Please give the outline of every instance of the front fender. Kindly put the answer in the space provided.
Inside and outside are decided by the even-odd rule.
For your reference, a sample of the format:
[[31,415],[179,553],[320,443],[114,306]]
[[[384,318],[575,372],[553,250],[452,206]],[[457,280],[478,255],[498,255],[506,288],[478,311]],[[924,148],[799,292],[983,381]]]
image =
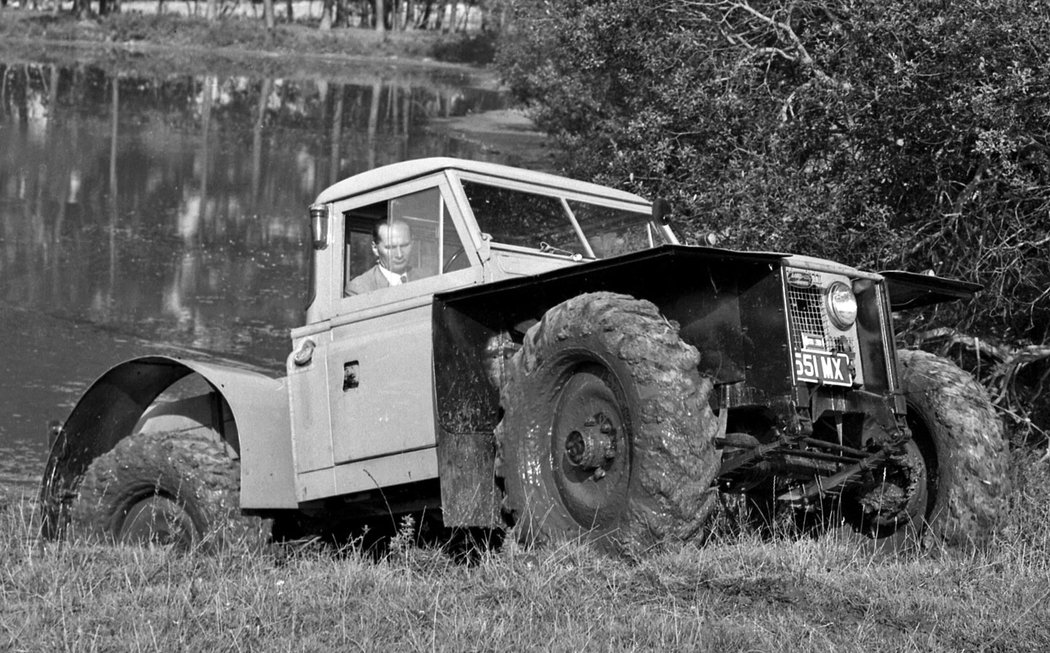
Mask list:
[[178,381],[196,373],[208,383],[221,400],[204,426],[212,428],[241,456],[241,507],[247,509],[296,508],[286,385],[284,379],[274,379],[255,371],[219,364],[160,356],[151,356],[129,360],[114,367],[101,376],[80,399],[57,434],[46,465],[41,492],[44,519],[43,532],[48,537],[57,536],[62,528],[64,506],[74,497],[76,485],[93,460],[111,450],[123,439],[148,426],[147,412],[161,394]]
[[879,272],[887,281],[892,311],[922,307],[961,299],[970,300],[976,292],[983,288],[980,284],[924,274],[895,270]]

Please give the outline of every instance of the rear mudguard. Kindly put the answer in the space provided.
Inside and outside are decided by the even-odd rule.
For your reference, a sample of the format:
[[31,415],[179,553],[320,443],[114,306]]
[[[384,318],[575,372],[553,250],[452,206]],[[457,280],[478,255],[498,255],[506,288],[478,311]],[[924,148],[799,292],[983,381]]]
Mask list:
[[[285,379],[273,379],[259,372],[225,365],[160,356],[152,356],[129,360],[114,367],[100,377],[80,399],[63,426],[55,434],[42,483],[41,498],[44,519],[43,532],[48,537],[58,536],[64,522],[63,512],[81,477],[93,460],[111,450],[123,439],[140,430],[157,430],[157,424],[195,423],[216,432],[241,459],[241,505],[243,509],[265,509],[296,508],[288,402]],[[198,374],[214,390],[209,395],[174,404],[175,408],[158,407],[154,403],[165,390],[190,374]]]

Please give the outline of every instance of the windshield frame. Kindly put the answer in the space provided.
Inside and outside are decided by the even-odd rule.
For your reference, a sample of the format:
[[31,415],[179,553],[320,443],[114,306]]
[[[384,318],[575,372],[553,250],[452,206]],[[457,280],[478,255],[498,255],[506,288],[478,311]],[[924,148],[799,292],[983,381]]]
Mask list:
[[[637,215],[639,228],[647,227],[651,248],[663,243],[674,243],[676,239],[652,219],[652,204],[642,198],[635,202],[618,199],[576,189],[569,185],[559,186],[540,184],[458,170],[450,172],[454,180],[453,189],[467,219],[479,242],[484,242],[490,248],[569,260],[598,260],[591,242],[568,202],[572,201],[626,212]],[[464,186],[464,182],[484,185],[512,191],[549,197],[558,201],[566,219],[565,226],[573,228],[579,241],[580,251],[572,252],[556,249],[545,251],[538,246],[532,247],[507,243],[496,240],[480,228]]]

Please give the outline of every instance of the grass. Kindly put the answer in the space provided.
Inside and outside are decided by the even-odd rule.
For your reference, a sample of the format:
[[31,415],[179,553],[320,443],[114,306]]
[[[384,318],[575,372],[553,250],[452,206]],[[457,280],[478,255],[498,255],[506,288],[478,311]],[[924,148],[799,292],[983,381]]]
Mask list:
[[938,550],[895,557],[873,557],[836,538],[761,540],[753,534],[719,535],[702,547],[686,546],[634,562],[605,558],[580,545],[528,552],[513,545],[485,553],[472,565],[456,563],[440,551],[413,547],[401,539],[380,561],[352,546],[341,552],[286,544],[255,553],[236,546],[212,555],[196,551],[184,555],[162,548],[126,548],[38,541],[33,503],[28,497],[0,503],[0,649],[16,651],[347,650],[547,651],[620,650],[724,651],[729,650],[853,651],[964,650],[1038,651],[1050,649],[1050,468],[1022,455],[1014,462],[1015,491],[994,544],[982,552]]

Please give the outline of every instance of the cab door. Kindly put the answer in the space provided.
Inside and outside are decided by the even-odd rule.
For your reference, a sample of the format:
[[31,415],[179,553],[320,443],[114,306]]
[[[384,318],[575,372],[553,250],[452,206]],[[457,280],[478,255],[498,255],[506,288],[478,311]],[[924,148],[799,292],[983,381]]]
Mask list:
[[[350,492],[436,477],[436,426],[433,381],[432,301],[435,293],[480,282],[483,272],[463,226],[462,216],[455,212],[446,178],[441,174],[358,196],[335,205],[333,242],[341,244],[330,253],[329,290],[335,297],[333,314],[313,335],[313,363],[318,367],[312,376],[289,374],[293,403],[293,438],[302,499]],[[411,260],[406,282],[353,294],[351,281],[363,275],[376,275],[375,227],[396,223],[411,230]],[[296,403],[313,405],[313,411],[295,411]],[[325,406],[316,405],[322,392]]]

